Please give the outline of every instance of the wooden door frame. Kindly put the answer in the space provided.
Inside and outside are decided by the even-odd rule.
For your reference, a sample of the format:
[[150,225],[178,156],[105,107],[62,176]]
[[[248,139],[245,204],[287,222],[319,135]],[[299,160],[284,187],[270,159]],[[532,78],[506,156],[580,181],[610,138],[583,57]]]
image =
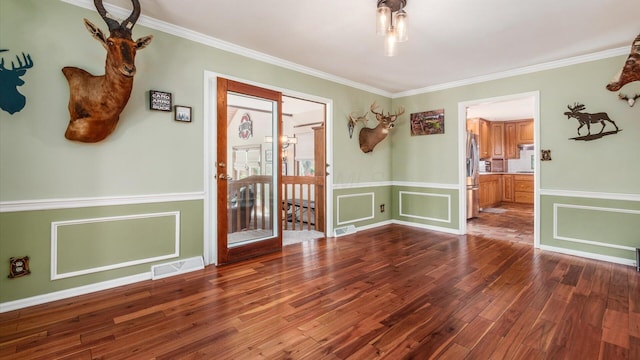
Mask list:
[[[228,202],[227,195],[228,179],[218,176],[217,183],[218,194],[217,201],[218,216],[217,259],[217,264],[224,264],[242,260],[264,254],[281,250],[282,246],[282,213],[279,209],[282,202],[282,195],[280,190],[281,178],[281,172],[277,171],[273,186],[275,190],[275,205],[278,209],[271,209],[272,216],[275,215],[276,221],[271,219],[272,224],[276,224],[273,229],[273,233],[270,238],[234,247],[228,247],[228,214],[227,210]],[[227,143],[227,109],[228,105],[226,100],[229,92],[257,97],[272,101],[277,102],[276,131],[274,138],[278,138],[282,131],[282,92],[268,89],[224,78],[217,77],[217,125],[225,129],[224,133],[217,131],[217,143],[216,150],[218,167],[215,171],[225,177],[231,164],[221,165],[221,160],[228,164]],[[278,159],[282,158],[282,147],[277,145]],[[225,154],[220,158],[220,153]]]
[[325,184],[325,203],[326,207],[325,218],[325,228],[327,236],[332,236],[334,231],[333,206],[334,201],[333,188],[333,100],[326,98],[260,83],[220,73],[205,71],[203,85],[204,103],[203,132],[204,153],[203,160],[203,181],[204,185],[203,204],[203,255],[205,264],[217,265],[217,189],[216,168],[214,164],[216,159],[217,139],[217,78],[220,77],[239,82],[281,92],[284,96],[290,96],[325,104],[325,124],[326,158],[328,173]]

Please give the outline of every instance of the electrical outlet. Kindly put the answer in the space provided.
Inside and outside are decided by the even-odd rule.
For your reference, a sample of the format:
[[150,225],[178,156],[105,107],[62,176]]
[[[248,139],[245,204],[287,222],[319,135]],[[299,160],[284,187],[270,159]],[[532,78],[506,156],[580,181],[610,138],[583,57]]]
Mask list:
[[384,213],[385,209],[385,204],[381,204],[380,207],[380,212],[383,213]]

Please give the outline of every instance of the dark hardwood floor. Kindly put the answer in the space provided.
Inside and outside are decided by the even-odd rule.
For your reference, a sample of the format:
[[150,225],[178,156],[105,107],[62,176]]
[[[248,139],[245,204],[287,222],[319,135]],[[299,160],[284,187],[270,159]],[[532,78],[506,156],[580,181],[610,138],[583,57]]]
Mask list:
[[532,245],[534,244],[534,205],[513,203],[504,203],[496,208],[492,208],[489,210],[499,210],[499,213],[485,212],[480,212],[477,218],[470,219],[467,223],[467,234],[482,236],[494,239],[512,241],[526,243]]
[[457,236],[397,225],[390,225],[335,239],[322,239],[286,246],[282,252],[248,261],[155,281],[150,281],[11,312],[0,314],[0,359],[429,359],[640,359],[640,274],[630,267],[535,250],[531,245],[470,235]]

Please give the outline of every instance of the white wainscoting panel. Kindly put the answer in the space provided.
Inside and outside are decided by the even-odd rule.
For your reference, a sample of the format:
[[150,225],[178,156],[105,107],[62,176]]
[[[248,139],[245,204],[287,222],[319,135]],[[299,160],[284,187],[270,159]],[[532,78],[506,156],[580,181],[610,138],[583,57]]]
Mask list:
[[[399,191],[399,212],[401,216],[419,219],[440,222],[451,223],[451,196],[447,194],[428,193],[416,192],[403,191]],[[403,196],[405,195],[418,196],[431,197],[446,198],[447,202],[447,217],[443,219],[434,217],[422,216],[414,214],[411,214],[404,212],[403,201]]]
[[[79,219],[51,222],[51,280],[55,280],[120,268],[174,258],[179,257],[180,247],[180,211],[174,211],[172,212],[152,213],[118,216],[97,218]],[[172,253],[162,255],[148,258],[142,258],[130,261],[74,271],[63,273],[58,273],[58,229],[65,226],[72,226],[82,224],[96,223],[140,219],[156,218],[159,217],[174,217],[175,221],[174,248]]]
[[[614,244],[585,239],[580,239],[560,234],[558,230],[558,225],[560,221],[558,211],[560,209],[577,209],[602,212],[608,212],[632,214],[640,215],[639,210],[614,208],[590,206],[568,204],[554,203],[553,208],[553,235],[554,239],[558,240],[604,247],[616,249],[627,250],[635,252],[635,248],[628,246]],[[640,223],[640,216],[638,218]]]
[[[337,225],[341,225],[353,223],[366,220],[374,219],[375,203],[375,194],[372,192],[365,193],[354,194],[344,195],[339,195],[336,197],[337,205]],[[348,198],[352,198],[355,197],[370,197],[371,199],[370,215],[365,216],[357,219],[341,220],[341,211],[340,213],[341,205],[341,200]]]

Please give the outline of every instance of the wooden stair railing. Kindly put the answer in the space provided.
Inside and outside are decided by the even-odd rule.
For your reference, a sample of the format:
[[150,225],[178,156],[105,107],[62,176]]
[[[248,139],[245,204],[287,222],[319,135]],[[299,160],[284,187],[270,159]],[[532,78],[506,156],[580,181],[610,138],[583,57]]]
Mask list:
[[235,232],[244,230],[267,229],[272,229],[272,224],[270,210],[273,203],[272,177],[264,175],[254,175],[238,180],[229,181],[229,201],[231,202],[235,195],[236,206],[228,206],[228,225],[229,232]]
[[311,176],[282,176],[282,197],[283,201],[282,212],[283,230],[311,230],[315,229],[315,224],[318,224],[318,216],[322,215],[315,211],[315,177]]

